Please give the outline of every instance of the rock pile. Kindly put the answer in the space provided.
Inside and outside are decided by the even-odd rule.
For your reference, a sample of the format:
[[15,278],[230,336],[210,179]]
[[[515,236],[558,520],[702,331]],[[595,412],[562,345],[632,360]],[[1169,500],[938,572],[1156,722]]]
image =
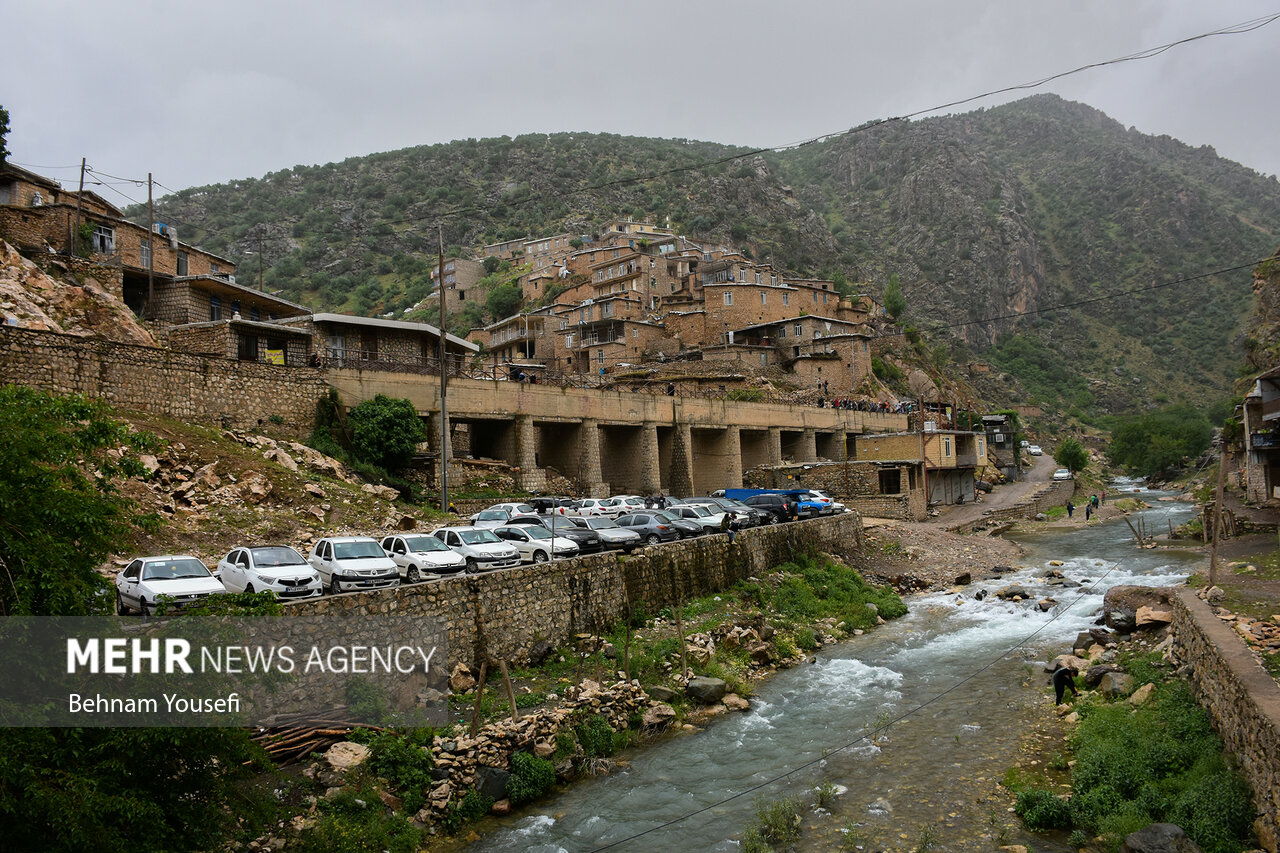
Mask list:
[[1261,619],[1242,614],[1235,613],[1222,606],[1227,594],[1220,587],[1214,586],[1200,591],[1196,594],[1208,603],[1217,617],[1230,625],[1250,649],[1259,662],[1266,668],[1266,659],[1276,660],[1275,656],[1280,655],[1280,614],[1271,614],[1269,619]]

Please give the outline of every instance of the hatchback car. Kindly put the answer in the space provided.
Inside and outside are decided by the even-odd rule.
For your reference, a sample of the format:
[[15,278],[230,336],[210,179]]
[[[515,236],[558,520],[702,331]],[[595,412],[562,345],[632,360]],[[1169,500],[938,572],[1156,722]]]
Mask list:
[[200,560],[194,557],[170,555],[135,559],[116,576],[116,609],[121,615],[131,610],[137,610],[146,622],[153,616],[158,604],[179,608],[188,606],[210,595],[226,593],[225,587]]
[[520,552],[512,545],[498,538],[491,529],[487,529],[467,526],[440,527],[430,533],[465,559],[465,571],[471,573],[486,570],[518,566],[520,562]]
[[502,509],[487,509],[470,516],[471,525],[477,527],[490,528],[494,528],[506,525],[512,514],[514,514]]
[[681,538],[680,533],[670,520],[654,511],[642,511],[621,516],[614,521],[619,527],[630,530],[638,534],[645,543],[650,545],[677,540]]
[[407,583],[438,579],[442,574],[455,574],[465,569],[465,558],[455,552],[436,537],[420,534],[410,535],[397,535],[385,537],[380,544],[398,567],[403,581]]
[[400,584],[400,573],[395,563],[383,550],[377,541],[369,537],[324,537],[314,545],[307,561],[320,574],[322,581],[331,594],[355,590],[368,590],[396,586]]
[[231,550],[218,564],[219,577],[229,593],[273,592],[282,599],[297,599],[323,595],[323,584],[318,573],[299,552],[288,546],[262,546],[258,547],[240,547]]
[[553,557],[562,558],[577,556],[579,552],[578,546],[571,540],[562,536],[554,536],[545,528],[533,525],[500,526],[492,531],[497,537],[513,546],[519,551],[522,560],[533,563],[546,563]]

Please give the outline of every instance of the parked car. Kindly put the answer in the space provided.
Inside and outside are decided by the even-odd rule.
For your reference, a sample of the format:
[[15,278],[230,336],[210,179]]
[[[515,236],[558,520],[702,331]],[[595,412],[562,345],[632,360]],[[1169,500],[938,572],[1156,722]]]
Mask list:
[[797,503],[790,496],[783,494],[761,494],[746,498],[743,502],[747,505],[764,511],[769,514],[769,524],[789,521],[798,517],[799,512]]
[[470,517],[471,525],[477,527],[495,528],[506,525],[513,514],[504,509],[489,509],[478,512]]
[[653,510],[626,514],[620,517],[614,521],[619,527],[636,532],[645,543],[651,545],[680,539],[681,535],[670,520]]
[[639,534],[633,531],[619,527],[613,518],[597,517],[579,519],[585,526],[595,531],[601,538],[604,548],[609,549],[620,549],[628,553],[640,544],[641,538]]
[[709,531],[702,525],[680,517],[671,510],[655,510],[650,511],[656,515],[667,520],[669,524],[675,528],[682,539],[687,538],[692,538],[704,535]]
[[546,563],[553,557],[564,558],[577,556],[579,552],[577,545],[571,540],[562,536],[554,536],[543,527],[531,525],[512,525],[495,528],[493,532],[500,539],[514,546],[520,554],[522,560],[533,563]]
[[632,495],[620,495],[611,498],[617,502],[620,509],[619,515],[623,514],[645,510],[645,501],[643,497]]
[[830,501],[830,505],[835,513],[843,513],[849,511],[848,507],[842,503],[835,500],[828,491],[824,490],[812,489],[811,492]]
[[399,586],[400,574],[397,565],[385,552],[377,541],[369,537],[348,536],[321,538],[313,547],[308,559],[309,564],[319,573],[322,581],[331,594],[354,590],[365,590]]
[[509,515],[526,514],[532,514],[537,513],[535,509],[527,503],[520,502],[497,503],[487,508],[489,510],[501,510],[506,511]]
[[1071,480],[1072,478],[1071,472],[1065,468],[1059,468],[1052,474],[1052,479],[1056,481],[1062,481]]
[[123,615],[130,610],[137,610],[146,622],[152,617],[159,602],[174,608],[183,608],[210,595],[226,593],[225,587],[199,559],[189,556],[168,555],[134,559],[116,576],[116,612]]
[[714,501],[716,505],[733,512],[737,513],[740,519],[740,527],[751,527],[763,525],[769,523],[770,514],[758,508],[749,506],[738,499],[722,498],[703,498],[699,500]]
[[466,571],[470,573],[486,570],[516,566],[520,564],[520,553],[514,546],[498,538],[491,529],[480,528],[468,526],[449,526],[433,530],[431,534],[464,558]]
[[543,496],[530,499],[528,503],[538,515],[552,513],[559,515],[575,514],[579,507],[579,503],[571,498],[560,496]]
[[695,523],[712,532],[717,532],[722,529],[725,510],[711,511],[707,506],[698,504],[677,504],[669,507],[666,511],[683,519]]
[[1043,452],[1041,446],[1032,444],[1027,447],[1027,452],[1032,456],[1041,456]]
[[298,551],[288,546],[235,547],[218,563],[218,576],[228,592],[237,593],[271,591],[281,598],[289,600],[323,595],[323,584],[319,574]]
[[576,523],[580,518],[573,516],[541,515],[521,515],[512,517],[509,525],[535,525],[543,527],[555,535],[571,539],[578,547],[581,554],[598,552],[604,549],[604,543],[598,533],[586,526],[581,526]]
[[623,507],[615,499],[609,498],[598,499],[592,498],[578,500],[579,506],[576,514],[582,517],[606,517],[611,518],[615,517],[623,511]]
[[828,496],[816,490],[809,490],[806,495],[802,496],[802,511],[804,503],[810,503],[815,504],[819,515],[830,515],[835,514],[834,501]]
[[397,565],[403,581],[409,583],[437,579],[443,574],[455,574],[464,570],[466,563],[465,558],[451,549],[436,537],[422,534],[386,536],[379,544]]

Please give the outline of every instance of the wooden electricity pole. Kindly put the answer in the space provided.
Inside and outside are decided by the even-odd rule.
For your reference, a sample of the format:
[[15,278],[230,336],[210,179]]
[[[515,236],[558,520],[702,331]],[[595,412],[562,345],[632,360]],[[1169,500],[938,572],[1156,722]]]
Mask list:
[[448,465],[450,445],[450,438],[447,403],[446,320],[445,280],[443,237],[442,223],[438,223],[439,250],[438,255],[438,293],[440,305],[439,348],[441,437],[440,441],[440,478],[441,512],[448,512],[449,505],[448,492]]
[[1219,437],[1221,442],[1219,468],[1215,494],[1214,508],[1211,514],[1212,520],[1212,533],[1209,575],[1209,586],[1216,586],[1218,541],[1220,532],[1226,462],[1226,442],[1225,437]]

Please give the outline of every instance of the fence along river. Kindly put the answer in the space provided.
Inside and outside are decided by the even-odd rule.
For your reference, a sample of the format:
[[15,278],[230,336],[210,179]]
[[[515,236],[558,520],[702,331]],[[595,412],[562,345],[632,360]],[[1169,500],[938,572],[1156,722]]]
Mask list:
[[[966,587],[962,599],[939,592],[910,598],[910,613],[861,637],[819,651],[816,663],[785,670],[758,687],[749,712],[719,717],[698,735],[675,735],[629,755],[630,766],[577,784],[509,819],[476,827],[484,836],[468,850],[578,853],[598,849],[735,851],[759,804],[795,795],[802,799],[805,826],[797,850],[839,849],[843,827],[854,827],[865,850],[914,848],[928,826],[944,850],[987,850],[1003,825],[1003,843],[1027,843],[1039,851],[1072,849],[1023,832],[1003,800],[989,795],[1016,757],[1019,737],[1046,714],[1045,699],[1052,700],[1042,662],[1061,652],[1096,619],[1106,588],[1124,584],[1171,585],[1181,583],[1204,558],[1198,553],[1168,549],[1140,550],[1122,519],[1084,527],[1048,530],[1017,539],[1027,550],[1019,570]],[[1141,491],[1152,507],[1141,512],[1149,529],[1184,523],[1194,513],[1190,504],[1153,503],[1164,492]],[[1031,591],[1030,601],[974,600],[978,589],[993,591],[1014,582]],[[821,815],[811,813],[812,789],[827,780],[845,789]],[[1079,587],[1046,586],[1043,579],[1051,560],[1063,561],[1059,570]],[[865,735],[882,723],[900,718],[873,744]],[[1034,604],[1044,594],[1059,601],[1053,611],[1041,612]]]

